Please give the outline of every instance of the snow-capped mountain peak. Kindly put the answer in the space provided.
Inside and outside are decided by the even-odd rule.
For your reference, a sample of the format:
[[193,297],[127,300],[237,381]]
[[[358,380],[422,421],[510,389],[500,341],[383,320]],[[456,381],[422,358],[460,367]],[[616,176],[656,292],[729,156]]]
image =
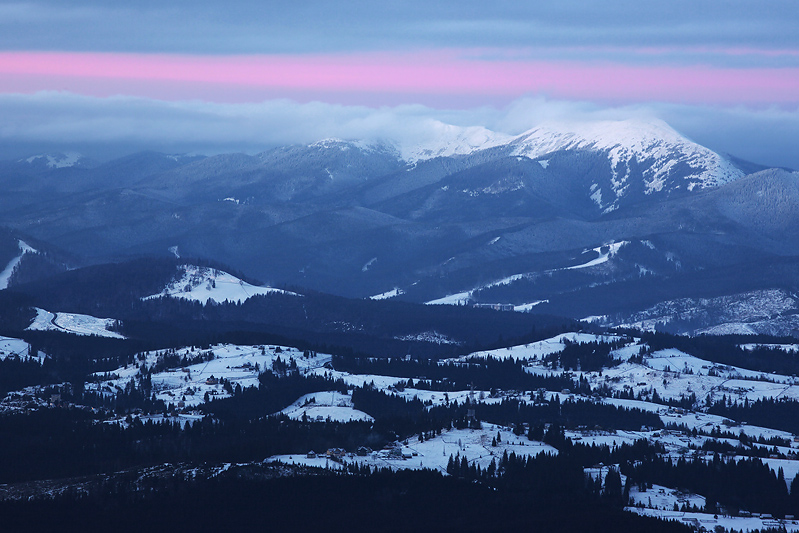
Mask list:
[[512,155],[536,159],[555,151],[581,149],[607,153],[612,173],[611,186],[614,199],[599,206],[609,211],[616,207],[617,200],[626,194],[630,185],[631,168],[634,162],[642,169],[645,194],[657,193],[669,188],[683,188],[687,190],[715,187],[742,177],[744,173],[725,158],[709,149],[690,141],[660,119],[611,121],[545,123],[518,136],[510,144],[514,146]]
[[514,136],[492,131],[480,126],[461,127],[437,121],[431,121],[430,126],[422,137],[407,141],[398,141],[396,145],[402,159],[410,163],[440,157],[445,157],[470,154],[477,151],[505,144],[512,140]]

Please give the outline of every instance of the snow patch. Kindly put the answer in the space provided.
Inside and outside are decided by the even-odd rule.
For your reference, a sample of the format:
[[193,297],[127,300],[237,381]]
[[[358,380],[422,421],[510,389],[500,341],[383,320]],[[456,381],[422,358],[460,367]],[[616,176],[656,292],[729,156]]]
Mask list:
[[623,241],[619,242],[615,242],[601,247],[593,248],[593,250],[600,255],[596,258],[583,264],[567,267],[563,270],[569,270],[587,268],[602,264],[606,262],[618,252],[621,247],[629,243],[629,241]]
[[547,303],[550,301],[547,299],[541,300],[533,302],[520,305],[514,306],[514,311],[521,312],[526,312],[530,310],[534,307],[543,303]]
[[466,305],[471,301],[472,291],[463,292],[450,295],[431,301],[425,302],[426,305]]
[[377,295],[372,296],[368,297],[373,300],[383,300],[393,298],[402,294],[404,294],[404,290],[397,288],[391,290]]
[[373,264],[377,261],[377,257],[374,257],[368,261],[362,268],[362,272],[367,272]]
[[312,422],[323,422],[329,420],[336,422],[365,421],[373,422],[374,418],[366,413],[358,410],[353,407],[351,395],[332,391],[321,392],[306,394],[280,412],[295,420],[306,420]]
[[75,166],[83,156],[76,152],[68,152],[61,154],[42,154],[33,156],[26,159],[24,161],[30,164],[39,159],[45,159],[48,168],[65,168]]

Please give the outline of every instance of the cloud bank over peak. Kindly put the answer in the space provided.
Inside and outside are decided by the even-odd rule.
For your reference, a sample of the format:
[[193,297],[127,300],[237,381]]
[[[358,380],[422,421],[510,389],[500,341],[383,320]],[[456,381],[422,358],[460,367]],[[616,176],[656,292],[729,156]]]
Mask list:
[[664,121],[685,136],[712,149],[764,164],[799,168],[799,155],[795,151],[795,139],[799,138],[799,110],[733,108],[661,104],[608,107],[591,103],[523,97],[502,108],[485,106],[466,109],[436,109],[421,105],[401,105],[390,107],[373,107],[316,102],[300,103],[286,99],[267,100],[259,103],[212,103],[197,101],[168,101],[122,96],[100,98],[60,92],[41,92],[33,94],[0,94],[0,114],[5,118],[0,127],[0,158],[11,158],[49,151],[74,150],[100,159],[145,150],[206,153],[237,152],[255,153],[273,146],[310,143],[327,138],[375,141],[391,141],[404,145],[417,144],[434,137],[451,125],[486,129],[506,135],[517,135],[543,123],[636,119]]

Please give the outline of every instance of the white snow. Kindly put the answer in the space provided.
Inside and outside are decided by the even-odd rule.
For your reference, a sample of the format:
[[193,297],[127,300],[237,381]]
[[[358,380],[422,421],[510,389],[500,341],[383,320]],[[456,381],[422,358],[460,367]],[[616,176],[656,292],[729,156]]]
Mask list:
[[14,269],[19,263],[24,255],[27,253],[34,253],[37,251],[23,241],[19,239],[18,244],[20,255],[11,260],[2,272],[0,272],[0,290],[7,289],[9,281]]
[[62,154],[43,154],[32,156],[24,160],[28,163],[32,163],[36,160],[41,159],[46,159],[48,168],[64,168],[74,166],[82,158],[81,154],[74,152],[69,152]]
[[519,312],[525,312],[529,311],[534,307],[543,303],[547,303],[550,301],[547,299],[545,300],[541,300],[520,305],[514,306],[514,311]]
[[299,296],[295,293],[270,287],[261,287],[252,285],[228,273],[215,269],[190,265],[182,265],[183,274],[178,280],[171,283],[160,293],[142,299],[152,299],[166,296],[201,302],[206,305],[210,300],[217,303],[230,302],[240,303],[254,296],[267,294],[278,293]]
[[787,353],[799,353],[799,344],[743,344],[738,346],[745,350],[751,351],[759,348],[778,349],[786,352]]
[[597,188],[591,193],[590,197],[593,202],[597,204],[597,206],[601,208],[603,207],[601,189]]
[[[396,452],[392,452],[390,448],[379,450],[365,456],[359,456],[349,453],[343,462],[390,468],[395,470],[428,468],[438,470],[445,473],[450,456],[455,457],[466,458],[469,464],[479,465],[484,470],[494,461],[499,462],[504,452],[515,452],[517,456],[525,455],[533,457],[542,453],[557,454],[557,449],[543,443],[529,440],[524,436],[516,436],[505,428],[484,422],[481,429],[453,429],[420,443],[418,437],[412,437],[397,445]],[[282,455],[270,457],[267,461],[279,461],[285,463],[334,468],[340,468],[339,464],[321,456],[309,460],[304,453],[293,455]],[[498,432],[501,438],[496,447],[492,445],[492,439],[496,438]]]
[[362,268],[362,272],[367,272],[373,264],[377,261],[377,257],[374,257],[368,261]]
[[81,314],[60,312],[54,313],[42,309],[36,308],[37,314],[36,318],[26,330],[51,331],[58,331],[85,336],[90,336],[92,335],[111,338],[124,339],[124,336],[109,329],[114,326],[115,320],[111,318],[98,318],[93,316]]
[[463,305],[468,304],[471,299],[472,291],[463,292],[450,295],[431,301],[425,302],[426,305]]
[[603,322],[603,321],[607,320],[607,315],[594,315],[586,317],[585,317],[579,320],[583,322],[590,324],[596,322]]
[[491,357],[497,359],[530,360],[540,359],[545,356],[563,351],[567,342],[572,343],[612,342],[621,340],[621,337],[610,335],[597,335],[584,333],[572,332],[558,335],[552,338],[527,344],[492,350],[476,352],[457,358],[458,361]]
[[351,374],[347,372],[325,369],[327,368],[320,367],[309,370],[308,373],[313,375],[326,376],[334,380],[340,379],[349,387],[362,387],[366,385],[372,384],[377,388],[385,390],[398,384],[407,382],[407,378],[394,377],[370,374]]
[[[10,357],[16,357],[23,360],[30,358],[30,345],[24,340],[13,338],[0,336],[0,361]],[[42,362],[46,356],[41,354],[38,357]]]
[[320,422],[328,420],[340,422],[359,421],[374,421],[373,417],[353,407],[351,395],[342,394],[335,391],[326,391],[306,394],[280,412],[295,420],[305,419],[312,422]]
[[[481,285],[470,290],[450,295],[426,302],[426,305],[459,305],[468,304],[472,299],[472,295],[477,291],[498,286],[508,285],[519,280],[533,277],[539,274],[538,272],[527,272],[509,276]],[[622,247],[629,243],[629,241],[622,241],[608,243],[584,252],[595,251],[599,256],[587,262],[569,267],[551,269],[543,272],[545,274],[563,270],[573,270],[593,267],[608,262],[611,258],[615,256]],[[518,306],[513,310],[520,311],[527,311],[532,307],[541,303],[547,302],[549,300],[544,300]]]
[[516,137],[510,144],[516,146],[512,155],[536,159],[556,151],[568,149],[588,149],[607,153],[611,163],[613,192],[618,200],[628,190],[631,162],[651,164],[644,172],[644,186],[647,194],[660,191],[679,162],[691,169],[692,173],[688,176],[688,190],[718,186],[743,176],[743,172],[716,153],[692,142],[679,134],[664,122],[655,119],[639,120],[581,122],[551,122],[540,125]]
[[410,141],[394,142],[402,158],[409,163],[435,158],[469,154],[474,152],[508,143],[514,138],[509,135],[492,131],[480,126],[462,127],[447,124],[434,120],[429,120],[427,130],[421,137],[417,137]]
[[[180,348],[176,356],[189,358],[202,357],[203,362],[181,368],[172,368],[151,375],[151,383],[157,398],[173,405],[183,402],[188,409],[203,403],[206,392],[213,398],[229,397],[222,384],[214,381],[224,379],[230,381],[232,387],[239,385],[244,388],[258,385],[258,372],[271,369],[274,362],[278,357],[284,362],[295,361],[299,372],[306,373],[324,369],[323,365],[331,360],[331,355],[320,354],[307,358],[295,348],[274,346],[241,346],[225,344],[212,346],[207,350],[197,350],[193,348]],[[98,373],[99,381],[86,383],[86,388],[107,394],[114,394],[123,389],[130,380],[139,377],[142,367],[152,368],[163,354],[158,352],[148,352],[133,364],[107,373]]]
[[706,505],[706,499],[702,496],[685,492],[655,484],[653,484],[652,488],[642,491],[634,484],[630,491],[630,497],[635,504],[652,505],[653,509],[672,510],[676,503],[680,508],[682,505],[693,506],[701,509]]
[[461,343],[435,331],[426,331],[420,333],[403,335],[393,337],[398,340],[428,342],[438,344],[451,344],[456,345]]
[[404,294],[404,290],[397,288],[393,289],[377,295],[370,296],[370,299],[375,300],[381,300],[393,298],[402,294]]
[[613,322],[615,326],[652,331],[660,324],[668,324],[678,317],[688,321],[693,320],[714,324],[708,327],[688,333],[697,334],[752,334],[763,333],[788,335],[795,327],[795,311],[799,306],[799,300],[790,292],[779,289],[771,289],[710,298],[685,298],[661,302],[645,310],[628,316]]
[[771,518],[749,517],[735,517],[724,515],[716,515],[701,513],[683,512],[668,510],[628,507],[625,510],[641,515],[654,517],[664,520],[670,520],[679,522],[689,525],[702,527],[707,531],[714,531],[716,526],[720,526],[726,530],[732,530],[747,532],[755,530],[764,530],[768,528],[778,529],[784,527],[787,532],[799,531],[799,523],[795,520],[776,520]]
[[599,257],[585,263],[565,268],[564,270],[569,270],[587,268],[605,263],[618,252],[621,247],[629,243],[629,241],[622,241],[620,242],[614,242],[604,246],[594,248],[593,251],[599,254]]

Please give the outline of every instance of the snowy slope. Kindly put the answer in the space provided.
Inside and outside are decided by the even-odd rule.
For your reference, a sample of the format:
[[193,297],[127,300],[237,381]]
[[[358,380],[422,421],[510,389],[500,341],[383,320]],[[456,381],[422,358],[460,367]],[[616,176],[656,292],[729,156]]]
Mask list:
[[576,344],[585,343],[602,342],[607,343],[619,341],[622,337],[611,335],[599,335],[574,332],[570,333],[564,333],[552,338],[523,345],[472,353],[461,357],[454,360],[463,361],[485,358],[521,360],[528,360],[540,359],[548,355],[561,352],[565,349],[567,342]]
[[395,143],[402,159],[410,163],[440,157],[446,157],[471,154],[477,151],[505,144],[514,139],[511,135],[495,132],[479,126],[465,127],[460,127],[443,123],[438,121],[431,121],[428,130],[422,137],[407,141]]
[[300,420],[304,418],[309,421],[317,421],[322,422],[328,420],[341,422],[358,421],[374,421],[373,417],[353,407],[351,395],[347,395],[334,391],[325,391],[305,395],[280,412],[295,420]]
[[161,293],[149,296],[143,299],[151,299],[166,296],[196,301],[206,304],[210,301],[221,303],[226,301],[240,303],[254,296],[275,293],[288,294],[298,296],[298,294],[270,287],[254,286],[228,273],[215,269],[190,265],[184,265],[180,267],[183,272],[182,276],[165,287]]
[[[481,285],[470,290],[445,296],[437,299],[425,302],[426,305],[465,305],[469,304],[475,292],[493,287],[507,285],[525,278],[534,278],[542,274],[546,275],[563,270],[576,270],[594,267],[606,263],[616,255],[623,246],[627,245],[630,241],[621,241],[608,243],[588,250],[584,250],[582,254],[593,252],[598,256],[594,258],[572,266],[547,270],[542,272],[528,272],[513,275]],[[514,311],[525,312],[544,301],[537,301],[514,307]]]
[[647,193],[660,191],[676,163],[681,162],[688,164],[694,171],[688,178],[691,183],[688,189],[714,187],[741,177],[743,173],[720,155],[683,137],[664,122],[652,119],[646,120],[603,121],[587,123],[548,123],[532,129],[513,140],[515,147],[514,155],[535,159],[555,151],[567,149],[587,149],[606,152],[611,161],[615,179],[617,196],[623,195],[627,187],[626,181],[632,160],[650,163],[652,167],[645,172]]
[[[485,470],[493,461],[498,462],[504,453],[534,457],[542,453],[555,455],[559,452],[549,445],[536,441],[530,441],[525,437],[519,437],[499,426],[483,422],[483,427],[477,430],[469,429],[456,429],[446,430],[436,437],[420,442],[416,439],[409,439],[396,449],[402,453],[392,453],[391,449],[379,450],[365,456],[349,455],[344,461],[379,467],[386,467],[396,470],[429,468],[445,472],[450,456],[464,458],[471,464],[478,465]],[[271,456],[267,461],[278,461],[290,464],[305,464],[311,466],[337,468],[337,464],[330,461],[321,455],[310,459],[304,454]],[[499,433],[501,437],[497,446],[492,446],[492,439]]]
[[618,121],[571,122],[549,122],[541,124],[517,136],[494,132],[482,127],[460,127],[433,121],[425,133],[412,140],[394,143],[403,160],[412,163],[437,157],[477,154],[483,152],[487,158],[509,156],[537,159],[544,171],[550,167],[550,159],[541,159],[552,153],[567,150],[587,150],[607,156],[610,168],[610,178],[597,179],[591,186],[588,196],[604,213],[619,208],[619,200],[632,194],[649,195],[677,190],[690,191],[719,186],[742,177],[744,173],[726,158],[685,138],[664,122],[656,119],[631,119]]
[[[516,136],[495,132],[482,127],[460,127],[435,121],[422,136],[411,141],[396,142],[397,149],[404,160],[411,163],[436,157],[472,154],[486,149],[504,146],[511,149],[510,155],[537,160],[556,151],[582,149],[606,153],[610,161],[613,175],[613,191],[618,198],[627,192],[632,163],[648,167],[644,172],[646,194],[660,192],[677,172],[685,172],[677,167],[684,166],[689,169],[684,178],[688,190],[718,186],[741,177],[745,174],[722,156],[685,138],[664,122],[656,119],[632,119],[618,121],[571,122],[546,122]],[[549,166],[549,160],[540,160],[543,169]]]
[[18,244],[20,251],[20,255],[11,260],[9,263],[0,274],[0,290],[7,288],[12,273],[14,269],[21,260],[24,254],[29,253],[35,253],[36,251],[23,241],[19,239]]
[[[704,325],[696,330],[686,326],[682,331],[693,334],[755,334],[790,335],[797,324],[796,311],[799,307],[799,302],[793,293],[780,289],[771,289],[709,298],[684,298],[661,302],[649,308],[614,321],[613,325],[650,331],[654,330],[659,324],[664,325],[674,322],[676,317]],[[597,317],[594,321],[609,326],[611,321],[604,317]]]
[[[192,347],[178,349],[175,353],[176,357],[191,359],[199,357],[204,361],[182,368],[173,368],[152,374],[151,381],[157,398],[169,404],[177,404],[182,401],[188,407],[195,407],[203,402],[206,393],[215,398],[225,398],[230,396],[217,380],[228,380],[234,386],[239,385],[243,388],[258,386],[258,373],[271,368],[276,359],[287,361],[294,359],[300,372],[314,372],[332,359],[330,355],[318,354],[308,358],[303,357],[303,352],[289,347],[243,346],[223,344],[211,346],[209,350],[199,350]],[[155,366],[163,355],[157,351],[144,353],[135,364],[122,367],[108,374],[98,373],[99,379],[86,383],[87,390],[113,395],[122,390],[131,379],[140,378],[141,369]]]

